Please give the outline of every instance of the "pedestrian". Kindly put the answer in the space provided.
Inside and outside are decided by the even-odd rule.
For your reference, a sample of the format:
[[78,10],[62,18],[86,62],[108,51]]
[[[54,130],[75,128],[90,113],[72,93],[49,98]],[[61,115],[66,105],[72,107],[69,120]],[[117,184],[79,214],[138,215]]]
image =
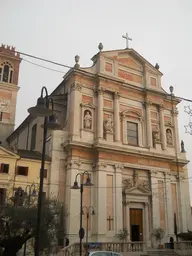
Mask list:
[[69,239],[67,238],[66,237],[65,246],[68,246],[69,244]]

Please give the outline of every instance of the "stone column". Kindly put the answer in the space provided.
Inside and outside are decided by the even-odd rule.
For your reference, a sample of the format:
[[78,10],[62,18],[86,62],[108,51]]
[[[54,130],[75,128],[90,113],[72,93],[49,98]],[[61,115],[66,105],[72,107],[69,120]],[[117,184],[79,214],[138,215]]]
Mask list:
[[123,166],[119,165],[115,165],[115,232],[118,233],[119,233],[119,230],[123,228],[122,217],[122,210],[123,212],[122,205],[122,199],[123,201],[122,194],[122,172]]
[[100,162],[97,164],[96,177],[97,195],[97,206],[95,210],[96,211],[97,221],[97,236],[98,241],[104,241],[107,230],[107,214],[106,203],[107,199],[106,178],[106,173],[107,165],[104,163]]
[[147,145],[149,148],[153,147],[152,134],[151,116],[151,110],[150,106],[153,104],[149,101],[147,101],[145,102],[146,112],[146,126],[147,132],[146,130],[147,136]]
[[159,208],[159,204],[158,189],[158,180],[156,176],[157,176],[157,171],[153,171],[152,169],[151,174],[151,182],[152,186],[151,184],[152,190],[152,221],[153,225],[152,230],[155,228],[160,226],[160,216],[159,212],[160,212]]
[[126,212],[125,210],[126,214],[126,217],[125,215],[126,221],[126,227],[128,231],[129,235],[128,237],[128,241],[130,241],[130,201],[126,199]]
[[120,93],[116,92],[114,94],[114,116],[115,132],[115,141],[119,142],[120,140],[120,122],[119,107],[119,94]]
[[165,150],[166,148],[166,136],[165,132],[164,117],[164,110],[163,105],[159,105],[159,109],[160,123],[160,133],[162,145],[162,149]]
[[177,153],[181,152],[180,151],[179,138],[178,124],[178,120],[177,118],[178,112],[176,108],[172,111],[173,120],[174,128],[175,138],[174,136],[174,141],[175,139],[174,144],[176,152]]
[[168,237],[173,236],[174,234],[174,219],[172,207],[172,201],[171,184],[171,175],[168,173],[165,174],[165,179],[166,195],[166,206],[167,212],[166,210],[167,221]]
[[145,239],[147,242],[148,244],[150,240],[149,233],[149,203],[147,202],[145,202],[144,206],[145,204]]
[[104,92],[102,88],[98,88],[97,93],[98,93],[97,108],[97,139],[103,139],[103,92]]
[[[67,227],[67,231],[70,236],[69,238],[72,243],[77,241],[79,240],[78,235],[80,224],[80,190],[75,190],[71,189],[71,186],[73,186],[76,176],[79,172],[80,162],[77,160],[70,160],[67,165],[67,182],[66,199],[66,204],[68,207],[69,217],[68,215],[66,223]],[[80,184],[80,182],[79,177],[78,178],[78,184]]]
[[80,109],[81,91],[82,86],[81,85],[81,84],[77,82],[73,82],[71,86],[70,105],[70,110],[69,108],[70,113],[69,118],[70,116],[70,126],[71,136],[72,140],[76,140],[80,138],[80,118],[81,114]]

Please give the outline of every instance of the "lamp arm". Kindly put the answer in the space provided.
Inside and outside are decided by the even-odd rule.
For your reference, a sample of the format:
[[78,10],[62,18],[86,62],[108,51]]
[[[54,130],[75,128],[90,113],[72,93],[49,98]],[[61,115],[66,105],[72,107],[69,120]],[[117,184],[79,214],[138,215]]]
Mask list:
[[46,87],[44,85],[41,90],[41,97],[43,97],[43,93],[45,90],[45,96],[48,97],[48,91]]

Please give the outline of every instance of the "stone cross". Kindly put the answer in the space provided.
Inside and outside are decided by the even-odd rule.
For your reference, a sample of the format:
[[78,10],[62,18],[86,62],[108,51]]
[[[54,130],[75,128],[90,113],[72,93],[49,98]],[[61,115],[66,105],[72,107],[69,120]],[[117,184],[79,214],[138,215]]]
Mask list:
[[126,39],[126,49],[130,48],[129,47],[129,40],[132,41],[131,37],[130,39],[127,32],[126,35],[122,35],[122,38]]
[[108,218],[107,219],[107,220],[109,223],[109,230],[112,230],[112,226],[113,218],[111,218],[110,214]]

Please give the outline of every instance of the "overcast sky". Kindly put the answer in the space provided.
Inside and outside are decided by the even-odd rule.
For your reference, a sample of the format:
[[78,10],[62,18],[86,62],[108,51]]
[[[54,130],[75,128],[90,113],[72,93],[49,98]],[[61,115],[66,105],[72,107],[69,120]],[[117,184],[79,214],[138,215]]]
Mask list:
[[[126,48],[125,42],[121,35],[128,32],[133,41],[129,44],[152,64],[159,63],[160,67],[160,71],[164,74],[162,82],[163,88],[167,90],[171,84],[174,86],[176,95],[192,99],[192,74],[191,70],[192,50],[192,0],[120,0],[116,1],[102,0],[93,1],[89,0],[30,0],[0,0],[0,43],[16,46],[17,50],[22,52],[31,54],[72,66],[74,65],[74,57],[77,53],[80,57],[80,62],[81,66],[88,66],[92,64],[90,59],[98,50],[98,43],[102,42],[105,50]],[[18,102],[17,106],[16,125],[18,126],[27,115],[27,108],[34,105],[39,95],[42,86],[47,86],[50,93],[59,83],[62,79],[63,74],[38,67],[25,61],[26,60],[63,72],[67,72],[67,69],[53,65],[37,61],[31,58],[23,57],[20,70]],[[179,117],[180,139],[184,140],[187,153],[188,159],[192,161],[192,139],[191,135],[185,133],[184,125],[189,123],[189,118],[184,111],[184,106],[189,104],[184,102],[179,105]],[[192,166],[190,163],[189,168],[189,176],[192,177]]]

